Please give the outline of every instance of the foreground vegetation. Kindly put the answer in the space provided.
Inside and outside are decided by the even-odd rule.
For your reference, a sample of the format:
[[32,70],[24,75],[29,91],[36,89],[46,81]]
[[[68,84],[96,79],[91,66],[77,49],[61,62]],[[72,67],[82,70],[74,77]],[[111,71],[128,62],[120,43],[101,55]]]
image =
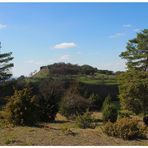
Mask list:
[[67,120],[67,119],[59,114],[57,114],[56,121],[53,123],[43,123],[33,127],[23,126],[17,126],[13,127],[11,126],[5,127],[1,125],[1,127],[0,134],[3,136],[0,136],[0,145],[30,145],[28,146],[35,145],[47,145],[47,146],[51,145],[72,146],[70,145],[85,146],[92,145],[97,146],[106,145],[131,145],[148,146],[148,140],[146,139],[126,140],[121,139],[108,136],[102,131],[101,113],[97,112],[93,113],[93,114],[96,119],[98,119],[96,128],[94,129],[89,128],[85,129],[82,129],[77,126],[74,121]]

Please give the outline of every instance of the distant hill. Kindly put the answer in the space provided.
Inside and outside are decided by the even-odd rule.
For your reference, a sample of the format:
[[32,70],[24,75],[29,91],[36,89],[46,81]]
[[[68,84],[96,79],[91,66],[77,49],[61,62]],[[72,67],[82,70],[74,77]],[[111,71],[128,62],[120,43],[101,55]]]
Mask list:
[[63,63],[56,63],[49,65],[40,67],[40,71],[33,76],[38,77],[45,77],[49,75],[93,75],[98,72],[98,73],[102,74],[106,74],[111,75],[115,73],[113,71],[105,70],[98,70],[98,69],[93,67],[89,65],[84,65],[80,66],[75,64],[67,63],[69,64]]
[[64,78],[69,79],[75,79],[83,83],[94,84],[116,84],[115,74],[113,71],[105,70],[100,70],[96,68],[89,65],[82,65],[82,66],[74,64],[68,63],[69,64],[63,63],[56,63],[49,65],[40,67],[40,71],[36,73],[31,77],[34,78],[38,78],[36,79],[44,78],[48,78],[48,77],[56,79]]

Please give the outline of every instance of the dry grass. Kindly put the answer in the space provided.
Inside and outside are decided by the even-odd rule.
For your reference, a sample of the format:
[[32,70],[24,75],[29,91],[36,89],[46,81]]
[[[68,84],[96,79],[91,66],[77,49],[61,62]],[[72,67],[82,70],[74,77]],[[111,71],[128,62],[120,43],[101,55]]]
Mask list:
[[[43,123],[38,127],[18,127],[20,126],[14,127],[1,127],[0,132],[0,145],[63,145],[61,146],[68,145],[72,146],[77,145],[86,145],[84,146],[91,145],[95,145],[93,146],[102,145],[137,145],[148,146],[148,140],[139,140],[125,141],[121,139],[106,136],[102,131],[101,129],[101,125],[99,123],[96,129],[80,129],[76,126],[74,122],[68,120],[59,114],[57,116],[57,122],[53,123]],[[93,115],[100,120],[101,114],[99,113],[94,113]]]

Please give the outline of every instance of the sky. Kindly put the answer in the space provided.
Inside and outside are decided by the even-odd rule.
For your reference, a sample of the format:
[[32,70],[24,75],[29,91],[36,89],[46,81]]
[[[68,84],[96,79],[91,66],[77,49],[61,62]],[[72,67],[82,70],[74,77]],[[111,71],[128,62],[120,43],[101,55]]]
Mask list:
[[77,64],[81,65],[86,64],[96,67],[99,69],[106,69],[114,71],[126,70],[125,61],[119,57],[120,53],[126,50],[126,45],[129,39],[136,37],[136,33],[147,28],[148,22],[148,3],[0,3],[0,40],[2,43],[2,47],[1,52],[13,52],[14,60],[14,67],[12,71],[15,77],[22,75],[28,76],[32,72],[40,69],[40,66],[48,65],[57,62],[61,62]]

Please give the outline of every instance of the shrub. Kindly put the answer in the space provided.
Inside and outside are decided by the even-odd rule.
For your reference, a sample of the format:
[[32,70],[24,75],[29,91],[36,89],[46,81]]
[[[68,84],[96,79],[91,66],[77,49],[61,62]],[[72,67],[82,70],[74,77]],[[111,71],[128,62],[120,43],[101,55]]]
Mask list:
[[109,136],[116,136],[116,133],[115,128],[113,123],[109,121],[109,122],[106,123],[103,128],[102,127],[103,132]]
[[13,137],[9,137],[5,139],[5,144],[8,144],[6,145],[11,144],[12,144],[16,142],[15,138]]
[[146,137],[146,127],[139,124],[138,125],[138,120],[133,118],[134,119],[125,118],[123,118],[114,123],[109,122],[105,124],[104,129],[103,127],[103,132],[108,135],[111,136],[112,136],[124,139],[125,140],[133,139],[138,138],[142,138]]
[[103,103],[102,108],[103,109],[112,102],[111,96],[109,94],[105,99]]
[[0,119],[5,119],[5,113],[6,115],[5,111],[0,111]]
[[100,109],[102,105],[102,101],[103,99],[97,94],[93,94],[95,93],[91,94],[91,96],[89,98],[91,105],[91,109],[94,110],[99,110]]
[[72,118],[76,116],[78,114],[84,114],[82,113],[86,112],[87,108],[89,108],[89,100],[85,99],[84,97],[80,96],[78,91],[74,89],[77,89],[75,88],[70,88],[62,99],[61,103],[60,104],[60,113],[66,117],[68,118]]
[[69,135],[74,136],[77,134],[71,130],[71,129],[67,127],[63,127],[64,128],[61,128],[62,131],[65,135]]
[[92,115],[88,112],[87,112],[82,115],[78,115],[76,119],[76,124],[77,124],[79,128],[84,128],[82,129],[89,128],[95,128],[96,124],[95,126],[94,119],[90,116]]
[[126,118],[130,118],[131,114],[132,115],[134,114],[130,111],[126,110],[122,110],[118,112],[118,119],[124,118],[128,117]]
[[40,113],[40,117],[41,121],[47,122],[52,121],[54,121],[57,113],[58,111],[58,102],[56,102],[56,98],[57,99],[54,93],[52,94],[51,94],[45,98],[43,96],[40,98],[39,109]]
[[133,107],[132,110],[136,115],[137,115],[141,113],[143,109],[142,110],[142,105],[140,100],[139,99],[135,99],[131,102]]
[[111,98],[109,97],[107,97],[104,102],[103,105],[103,121],[105,122],[110,121],[111,122],[115,122],[117,119],[118,115],[118,111],[116,106],[114,106],[116,105],[111,102]]
[[14,95],[10,97],[5,110],[7,114],[6,118],[7,118],[9,122],[15,125],[33,125],[37,122],[39,118],[38,109],[38,100],[37,96],[33,96],[31,92],[31,89],[26,89],[25,87],[25,89],[17,91],[16,89]]
[[59,110],[59,104],[63,91],[63,85],[61,81],[53,80],[49,80],[51,79],[43,81],[42,81],[39,86],[40,99],[39,101],[40,109],[41,121],[47,122],[50,121],[54,121],[57,113]]

